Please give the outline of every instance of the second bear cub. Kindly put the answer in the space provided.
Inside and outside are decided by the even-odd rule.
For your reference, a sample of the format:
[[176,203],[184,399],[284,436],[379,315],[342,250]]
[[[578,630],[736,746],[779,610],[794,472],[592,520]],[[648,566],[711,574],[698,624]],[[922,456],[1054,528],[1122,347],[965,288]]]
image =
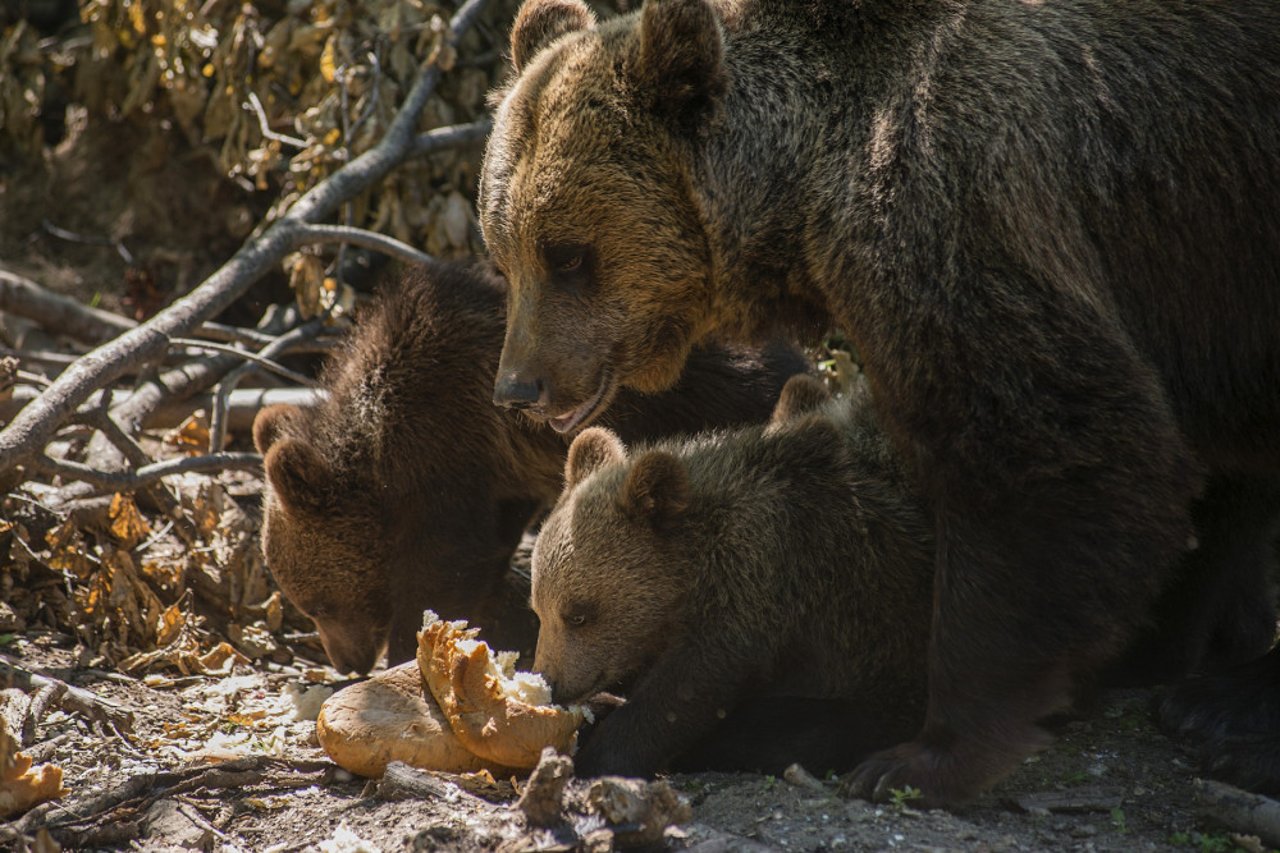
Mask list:
[[[581,699],[603,690],[621,691],[629,701],[595,727],[574,761],[582,774],[648,775],[697,750],[704,765],[723,766],[731,748],[715,751],[714,742],[736,731],[746,752],[728,764],[769,771],[792,760],[808,761],[816,771],[848,769],[869,750],[886,745],[922,720],[932,584],[932,536],[927,515],[874,419],[868,397],[832,401],[817,379],[797,377],[788,380],[769,425],[666,442],[629,454],[613,433],[597,427],[585,431],[572,443],[566,466],[566,489],[544,526],[533,553],[532,603],[541,623],[535,663],[561,702]],[[742,726],[767,726],[754,739]],[[777,737],[794,739],[789,755]]]

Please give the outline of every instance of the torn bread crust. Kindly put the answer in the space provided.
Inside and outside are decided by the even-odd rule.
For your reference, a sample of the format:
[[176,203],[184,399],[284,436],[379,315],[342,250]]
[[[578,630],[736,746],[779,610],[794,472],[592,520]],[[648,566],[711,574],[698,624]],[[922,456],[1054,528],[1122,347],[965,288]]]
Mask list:
[[506,774],[504,767],[484,760],[467,749],[455,736],[450,725],[427,689],[416,663],[411,661],[378,674],[369,680],[352,685],[334,694],[323,705],[316,724],[317,740],[338,766],[358,775],[373,778],[381,777],[390,761],[401,761],[417,768],[453,772],[471,772],[487,769],[499,776]]
[[550,703],[550,690],[540,675],[515,671],[516,653],[492,653],[487,644],[476,639],[478,629],[468,629],[464,621],[444,622],[428,610],[419,639],[418,662],[425,681],[457,737],[466,748],[486,760],[511,767],[527,769],[536,766],[543,748],[550,745],[562,753],[571,753],[576,743],[576,731],[586,717],[582,707],[564,708]]

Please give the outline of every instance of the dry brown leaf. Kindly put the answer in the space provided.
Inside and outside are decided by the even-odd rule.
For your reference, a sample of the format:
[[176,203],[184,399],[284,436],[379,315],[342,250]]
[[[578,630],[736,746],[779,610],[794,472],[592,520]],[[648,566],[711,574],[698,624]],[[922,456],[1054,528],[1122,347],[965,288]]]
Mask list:
[[201,409],[194,412],[177,428],[168,432],[164,436],[164,441],[166,445],[173,447],[189,456],[197,456],[207,453],[209,449],[209,427],[208,414]]
[[67,518],[63,523],[47,532],[45,539],[51,553],[47,561],[50,568],[56,571],[68,572],[80,579],[87,579],[94,573],[94,561],[84,546],[82,535],[73,518]]
[[155,641],[158,646],[168,646],[177,639],[182,630],[186,627],[187,619],[178,602],[166,608],[162,613],[159,622],[155,630]]
[[305,319],[315,316],[322,310],[322,293],[324,278],[324,265],[318,257],[304,253],[295,253],[288,262],[290,277],[290,286],[294,291],[299,310]]
[[107,514],[111,521],[110,530],[123,549],[131,550],[145,537],[151,533],[150,527],[141,514],[132,496],[122,493],[116,493],[113,497]]

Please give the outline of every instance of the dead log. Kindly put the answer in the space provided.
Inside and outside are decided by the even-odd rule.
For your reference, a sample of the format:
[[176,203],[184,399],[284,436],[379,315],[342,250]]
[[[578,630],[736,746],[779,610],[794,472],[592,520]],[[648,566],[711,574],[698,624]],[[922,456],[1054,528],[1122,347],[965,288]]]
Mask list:
[[1280,847],[1280,801],[1244,790],[1218,781],[1198,779],[1194,783],[1197,812],[1202,816],[1219,824],[1236,833],[1256,836],[1269,847]]

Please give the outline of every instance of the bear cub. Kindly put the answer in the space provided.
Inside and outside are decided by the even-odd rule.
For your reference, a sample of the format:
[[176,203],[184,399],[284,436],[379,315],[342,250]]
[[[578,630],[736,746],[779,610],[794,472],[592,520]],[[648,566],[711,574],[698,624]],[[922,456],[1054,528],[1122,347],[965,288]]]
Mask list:
[[[315,621],[330,661],[339,670],[366,673],[388,645],[390,664],[412,659],[423,610],[430,607],[446,618],[469,618],[496,647],[531,651],[537,627],[527,605],[528,581],[509,567],[524,530],[559,496],[568,440],[525,414],[494,408],[489,395],[503,339],[507,293],[504,280],[483,264],[441,263],[409,269],[368,308],[321,378],[328,398],[311,409],[277,405],[258,413],[253,438],[264,459],[266,479],[263,544],[269,568],[287,598]],[[681,382],[669,392],[653,395],[623,392],[600,420],[630,441],[766,420],[786,378],[809,367],[802,353],[784,344],[757,348],[703,347],[691,360]]]
[[545,522],[533,552],[532,605],[541,622],[534,668],[546,677],[558,702],[579,701],[604,690],[624,693],[627,703],[603,719],[587,737],[574,762],[582,774],[647,775],[670,766],[778,771],[797,759],[818,772],[849,769],[868,752],[913,731],[923,719],[933,562],[931,519],[874,418],[870,397],[861,389],[850,399],[831,399],[818,380],[801,376],[788,380],[769,424],[663,442],[628,452],[615,434],[598,427],[581,432],[569,449],[564,493]]

